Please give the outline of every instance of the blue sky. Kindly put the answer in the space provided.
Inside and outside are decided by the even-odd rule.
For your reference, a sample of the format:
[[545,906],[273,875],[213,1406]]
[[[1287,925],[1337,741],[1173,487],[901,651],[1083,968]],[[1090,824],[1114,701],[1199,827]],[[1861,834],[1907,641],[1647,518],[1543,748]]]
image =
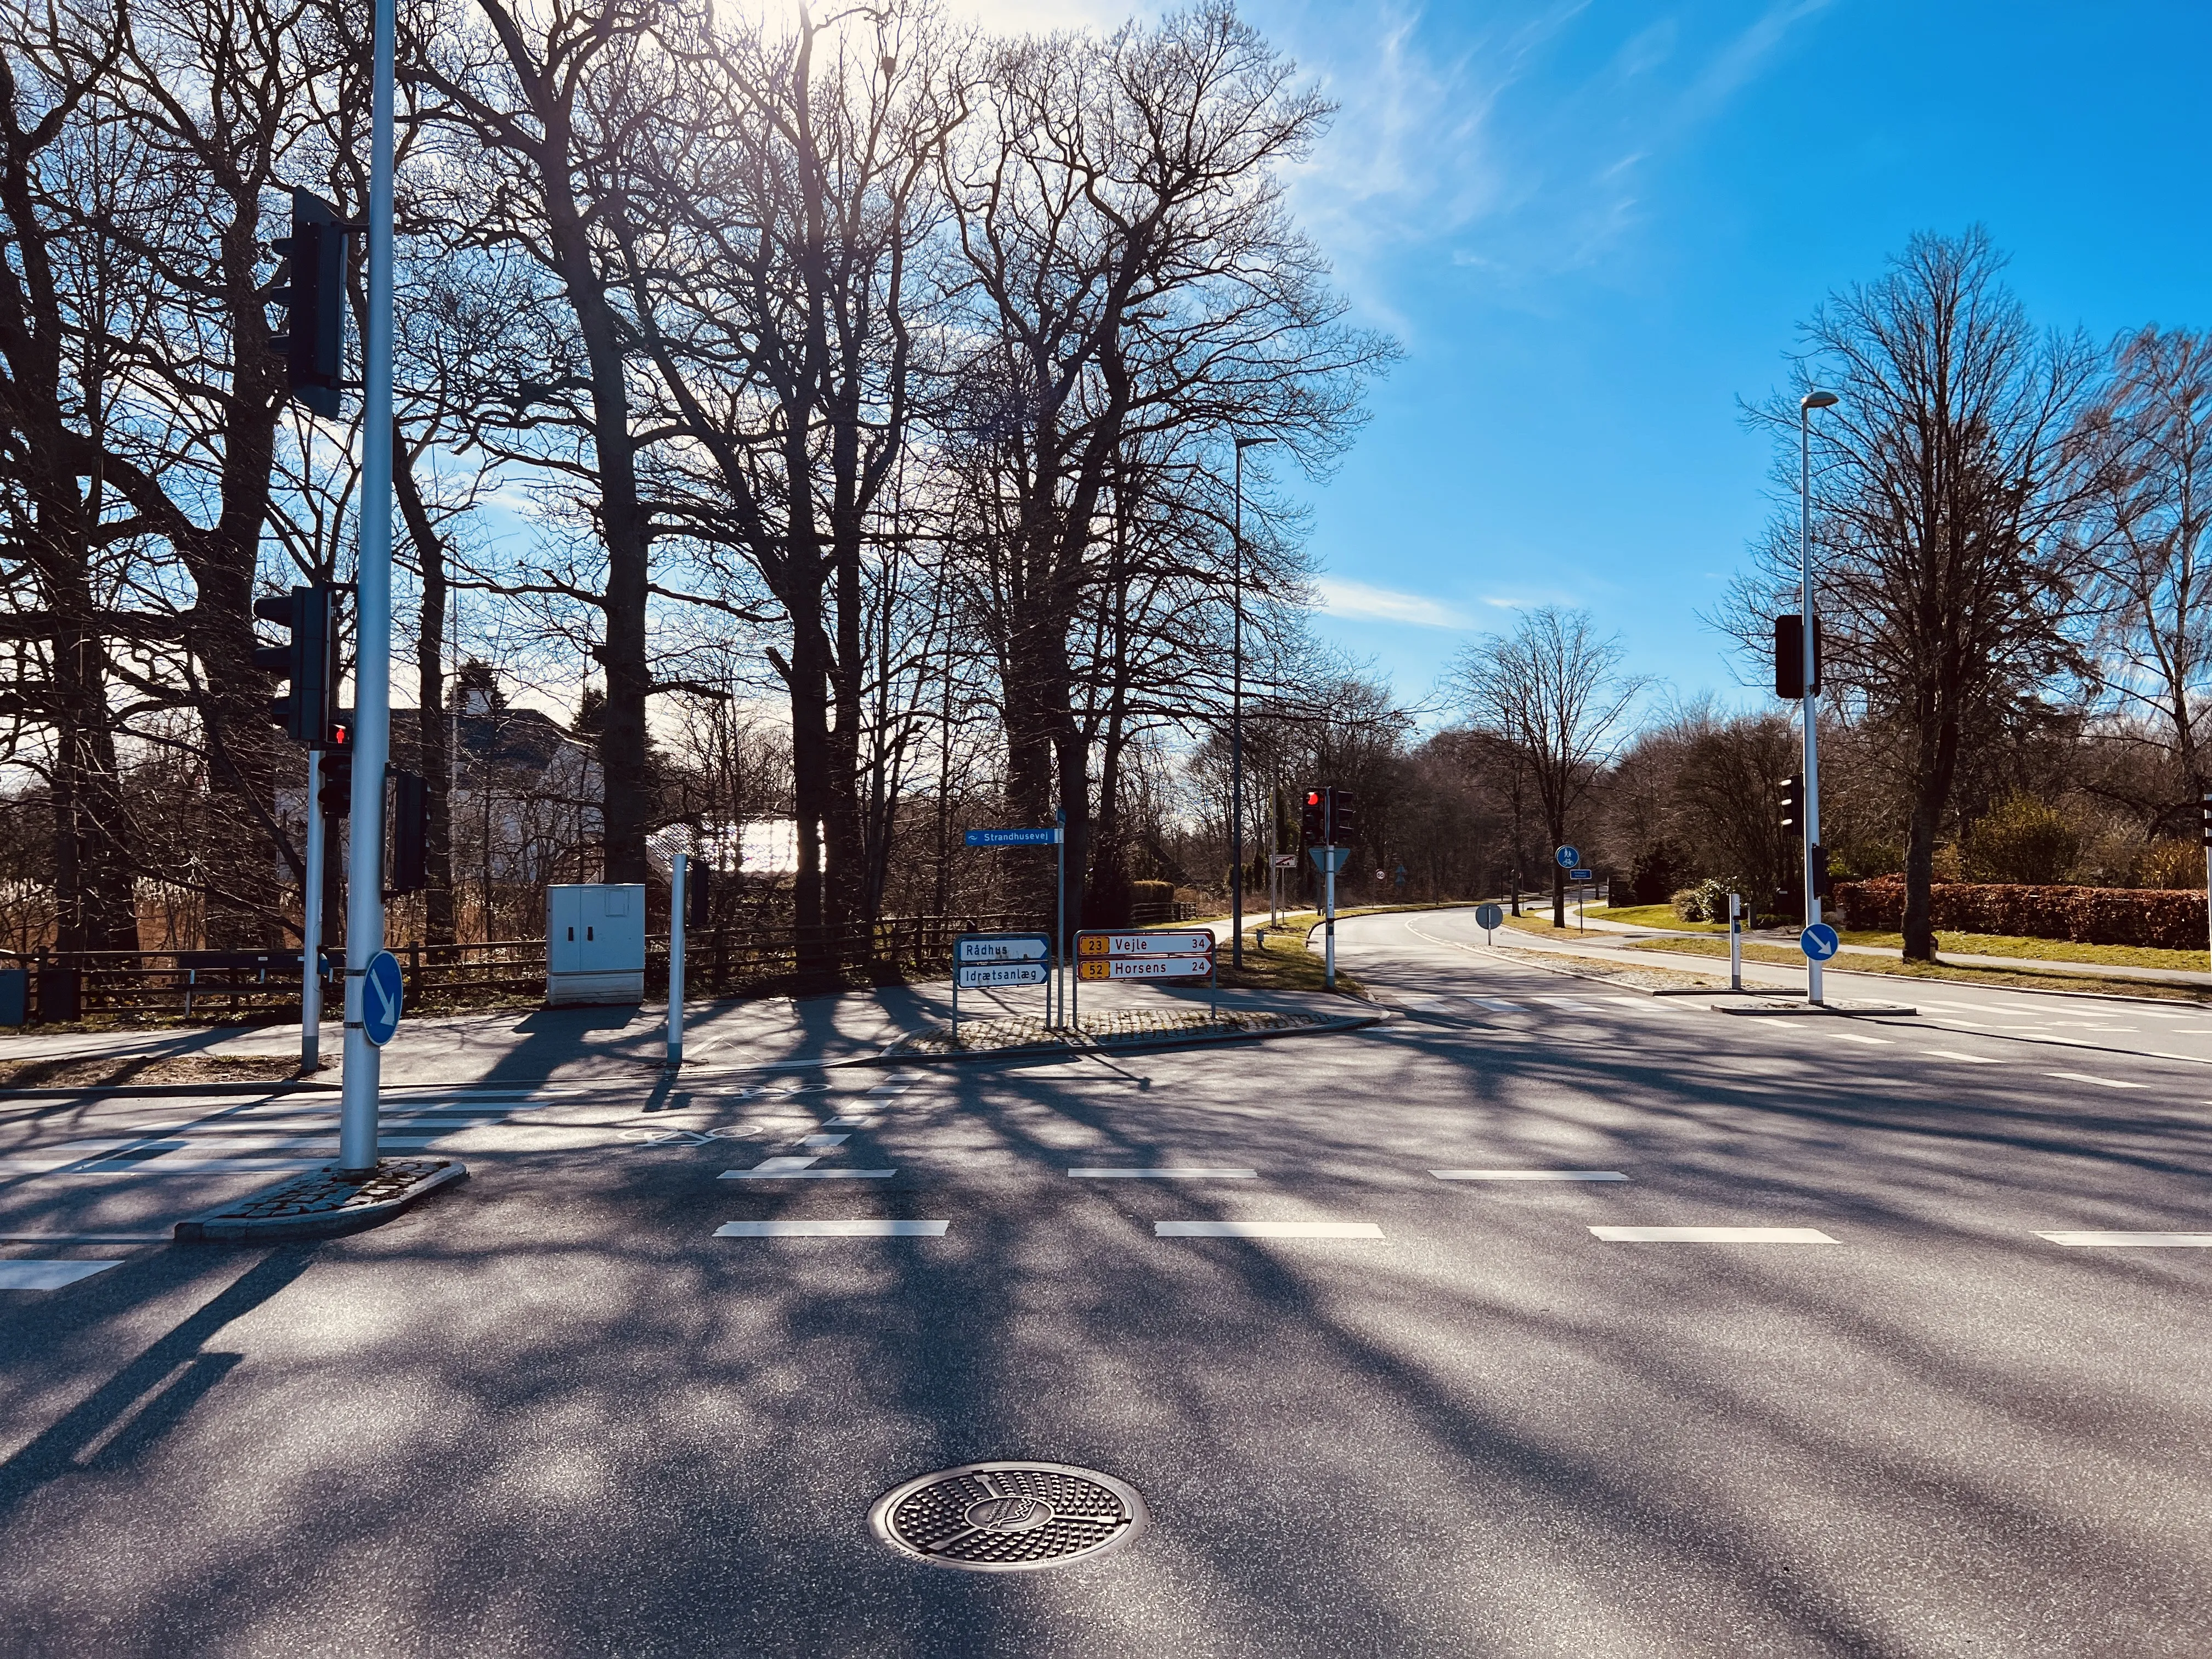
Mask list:
[[[1524,604],[1584,604],[1628,643],[1632,665],[1687,695],[1708,689],[1748,704],[1720,639],[1698,623],[1770,510],[1767,441],[1741,428],[1738,402],[1779,385],[1796,324],[1830,289],[1874,276],[1913,231],[1985,224],[2013,258],[2013,283],[2038,320],[2105,337],[2142,322],[2207,326],[2205,83],[2212,7],[2143,4],[2044,5],[1887,0],[1766,3],[1403,6],[1261,1],[1246,13],[1343,106],[1331,136],[1296,184],[1298,209],[1363,317],[1396,332],[1407,356],[1373,398],[1374,417],[1334,478],[1310,490],[1328,607],[1322,633],[1390,676],[1404,700],[1425,699],[1455,652]],[[1111,21],[1118,7],[986,7],[994,22]]]

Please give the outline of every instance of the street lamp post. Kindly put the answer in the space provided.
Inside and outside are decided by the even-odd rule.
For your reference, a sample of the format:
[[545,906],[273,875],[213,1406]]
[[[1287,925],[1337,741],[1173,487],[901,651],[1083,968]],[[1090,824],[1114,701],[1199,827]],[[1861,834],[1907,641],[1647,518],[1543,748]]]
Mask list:
[[[1810,545],[1809,474],[1809,416],[1812,410],[1833,406],[1839,399],[1832,392],[1815,389],[1801,398],[1801,622],[1800,647],[1805,788],[1802,861],[1805,925],[1808,927],[1821,921],[1821,905],[1815,882],[1815,861],[1820,836],[1815,696],[1814,693],[1817,637]],[[1822,963],[1808,957],[1808,999],[1816,1006],[1824,1000]]]
[[1232,968],[1241,970],[1243,935],[1242,702],[1242,574],[1243,559],[1242,507],[1243,456],[1245,449],[1277,441],[1267,436],[1243,436],[1234,440],[1235,506],[1233,525],[1233,591],[1234,620],[1232,654]]

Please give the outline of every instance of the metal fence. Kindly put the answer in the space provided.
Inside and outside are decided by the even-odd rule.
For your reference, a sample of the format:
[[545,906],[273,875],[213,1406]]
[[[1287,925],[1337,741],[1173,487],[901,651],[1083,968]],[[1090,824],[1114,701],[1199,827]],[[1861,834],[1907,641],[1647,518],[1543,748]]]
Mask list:
[[[216,1020],[296,1014],[300,1005],[301,955],[292,952],[0,952],[0,977],[13,971],[31,1021],[57,1022],[105,1014],[166,1015]],[[954,939],[963,932],[1038,931],[1050,925],[1034,913],[1012,912],[947,916],[900,916],[833,927],[750,929],[713,927],[690,930],[686,949],[688,988],[693,995],[725,995],[781,989],[819,990],[848,984],[891,982],[949,966]],[[446,945],[394,945],[391,948],[402,964],[410,1007],[457,1009],[544,994],[548,948],[543,938]],[[647,940],[647,988],[665,989],[669,941],[663,934]]]

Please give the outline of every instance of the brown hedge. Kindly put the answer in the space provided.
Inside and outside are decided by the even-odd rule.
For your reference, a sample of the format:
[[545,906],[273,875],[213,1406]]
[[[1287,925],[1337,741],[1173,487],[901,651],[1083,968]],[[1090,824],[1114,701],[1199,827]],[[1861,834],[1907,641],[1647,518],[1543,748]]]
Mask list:
[[[2206,896],[2203,891],[2115,889],[2069,885],[1937,883],[1931,889],[1931,920],[1935,929],[2100,944],[2203,951],[2207,945]],[[1897,932],[1901,930],[1905,888],[1901,878],[1838,883],[1833,894],[1845,927],[1853,929]]]

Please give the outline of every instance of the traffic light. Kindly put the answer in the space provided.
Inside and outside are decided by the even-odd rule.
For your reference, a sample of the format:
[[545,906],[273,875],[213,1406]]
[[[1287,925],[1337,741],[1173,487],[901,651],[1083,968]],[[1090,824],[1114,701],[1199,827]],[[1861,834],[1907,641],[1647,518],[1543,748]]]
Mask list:
[[1833,885],[1828,866],[1829,854],[1826,848],[1816,844],[1809,849],[1814,894],[1815,897],[1825,899],[1832,896]]
[[392,867],[391,892],[395,895],[420,891],[427,886],[427,860],[429,815],[426,779],[410,771],[393,770]]
[[2202,836],[2203,845],[2212,848],[2212,788],[2209,788],[2203,793],[2201,807],[2202,816]]
[[1337,787],[1328,791],[1330,810],[1329,842],[1333,846],[1347,847],[1355,844],[1358,830],[1357,797],[1351,790]]
[[268,290],[268,301],[287,307],[286,331],[270,338],[270,349],[286,358],[289,395],[315,414],[335,418],[339,413],[343,359],[344,278],[347,229],[332,206],[307,191],[293,190],[290,236],[274,240],[270,246],[284,261],[278,284]]
[[711,926],[711,889],[714,872],[712,866],[702,861],[689,860],[686,867],[686,924],[688,927],[703,928]]
[[1805,781],[1802,775],[1792,775],[1782,780],[1780,788],[1780,823],[1783,829],[1792,835],[1802,836],[1805,824]]
[[1326,834],[1326,811],[1325,791],[1312,789],[1306,792],[1302,806],[1300,825],[1302,842],[1306,844],[1322,844]]
[[[1775,692],[1778,696],[1795,701],[1805,695],[1802,619],[1797,614],[1789,614],[1774,617]],[[1823,629],[1816,616],[1814,628],[1812,692],[1816,695],[1821,690]]]
[[275,623],[289,630],[290,637],[283,646],[257,646],[252,653],[253,665],[290,682],[288,695],[271,700],[270,718],[297,741],[313,749],[327,745],[334,722],[335,668],[335,589],[327,583],[294,587],[289,595],[266,597],[253,603],[253,615],[259,620]]
[[350,729],[342,725],[333,725],[331,740],[324,750],[321,770],[322,783],[317,799],[326,818],[344,818],[349,817],[352,795],[353,755]]

